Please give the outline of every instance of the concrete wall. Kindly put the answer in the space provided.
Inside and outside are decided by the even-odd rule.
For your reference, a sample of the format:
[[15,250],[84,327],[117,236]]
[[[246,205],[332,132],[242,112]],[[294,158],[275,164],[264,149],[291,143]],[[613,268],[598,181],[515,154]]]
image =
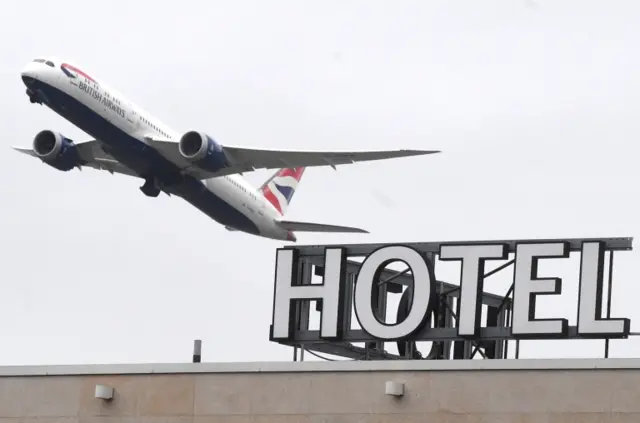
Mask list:
[[[345,423],[349,422],[404,423],[508,423],[589,423],[640,422],[640,360],[488,360],[425,362],[380,362],[211,364],[106,366],[0,367],[0,423],[268,423]],[[400,400],[384,395],[384,385],[387,380],[404,381],[407,393]],[[115,388],[115,397],[110,403],[94,398],[95,384],[105,384]]]

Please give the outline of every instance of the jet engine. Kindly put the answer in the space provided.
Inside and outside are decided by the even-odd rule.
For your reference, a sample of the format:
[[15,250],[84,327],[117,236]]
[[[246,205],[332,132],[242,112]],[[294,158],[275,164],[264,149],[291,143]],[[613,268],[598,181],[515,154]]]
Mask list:
[[61,171],[68,171],[80,165],[81,161],[76,146],[73,141],[58,133],[49,130],[45,130],[38,133],[34,138],[32,147],[37,157],[47,164]]
[[224,168],[228,165],[228,160],[224,153],[222,146],[206,134],[201,132],[193,131],[189,131],[181,137],[178,148],[181,155],[186,159],[201,169],[212,172],[216,172]]

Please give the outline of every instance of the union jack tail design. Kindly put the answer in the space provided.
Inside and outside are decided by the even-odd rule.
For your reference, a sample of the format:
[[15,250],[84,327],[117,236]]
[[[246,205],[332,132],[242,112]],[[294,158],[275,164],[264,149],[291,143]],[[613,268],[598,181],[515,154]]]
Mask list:
[[301,179],[305,169],[303,166],[296,168],[283,168],[278,171],[261,186],[260,190],[263,195],[278,211],[281,215],[285,214],[297,187]]

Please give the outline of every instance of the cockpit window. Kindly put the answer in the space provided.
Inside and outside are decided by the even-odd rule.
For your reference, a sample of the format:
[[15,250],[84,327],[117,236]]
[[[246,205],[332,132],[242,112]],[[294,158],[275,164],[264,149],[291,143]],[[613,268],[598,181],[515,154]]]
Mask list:
[[34,62],[41,63],[45,63],[45,60],[43,59],[36,59],[32,61]]
[[50,66],[51,67],[55,67],[54,63],[50,61],[46,61],[46,65]]

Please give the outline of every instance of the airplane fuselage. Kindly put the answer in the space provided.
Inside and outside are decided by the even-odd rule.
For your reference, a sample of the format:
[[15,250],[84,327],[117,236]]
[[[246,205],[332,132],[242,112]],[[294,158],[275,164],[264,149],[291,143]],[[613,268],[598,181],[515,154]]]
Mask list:
[[148,182],[142,191],[149,195],[157,195],[160,190],[182,198],[228,229],[236,230],[272,239],[295,241],[294,234],[278,225],[279,214],[275,207],[240,175],[234,174],[201,180],[182,172],[180,168],[149,145],[147,138],[157,137],[169,140],[179,140],[180,134],[137,106],[117,92],[73,65],[53,59],[32,61],[22,72],[22,78],[32,102],[43,104],[94,138],[104,151]]

